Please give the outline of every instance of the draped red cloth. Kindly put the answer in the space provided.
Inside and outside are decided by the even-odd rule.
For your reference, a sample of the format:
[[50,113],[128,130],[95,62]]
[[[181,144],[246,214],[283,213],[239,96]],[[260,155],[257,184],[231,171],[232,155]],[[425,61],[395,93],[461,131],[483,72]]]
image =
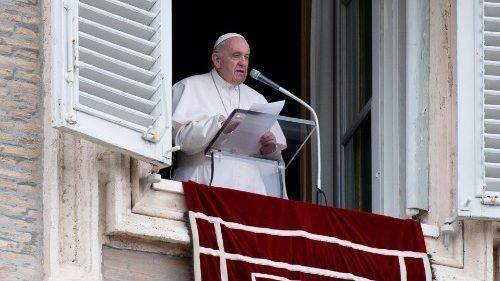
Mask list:
[[311,280],[432,280],[431,271],[420,223],[413,220],[405,220],[368,213],[315,205],[307,203],[286,200],[223,188],[205,186],[192,182],[184,182],[183,186],[188,209],[193,239],[194,268],[196,281],[226,280],[230,281]]

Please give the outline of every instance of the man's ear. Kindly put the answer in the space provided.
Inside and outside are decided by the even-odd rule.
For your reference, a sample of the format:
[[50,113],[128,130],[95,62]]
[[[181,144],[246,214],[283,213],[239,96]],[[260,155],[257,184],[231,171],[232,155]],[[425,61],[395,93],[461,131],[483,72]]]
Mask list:
[[221,64],[221,61],[219,57],[216,53],[212,53],[211,59],[213,64],[216,69],[220,68]]

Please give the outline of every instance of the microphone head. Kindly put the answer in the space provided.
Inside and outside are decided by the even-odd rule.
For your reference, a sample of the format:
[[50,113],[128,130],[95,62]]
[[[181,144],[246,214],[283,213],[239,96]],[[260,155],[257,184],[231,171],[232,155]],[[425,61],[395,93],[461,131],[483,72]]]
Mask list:
[[257,80],[258,78],[261,74],[258,70],[253,69],[250,71],[250,75],[252,78]]

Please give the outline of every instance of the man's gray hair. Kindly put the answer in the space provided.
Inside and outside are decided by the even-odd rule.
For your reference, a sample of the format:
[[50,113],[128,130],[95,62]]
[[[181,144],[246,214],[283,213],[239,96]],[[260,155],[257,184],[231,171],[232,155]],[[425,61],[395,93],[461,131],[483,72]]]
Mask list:
[[223,42],[214,47],[213,52],[213,53],[220,54],[221,54],[223,45],[224,45],[228,42]]

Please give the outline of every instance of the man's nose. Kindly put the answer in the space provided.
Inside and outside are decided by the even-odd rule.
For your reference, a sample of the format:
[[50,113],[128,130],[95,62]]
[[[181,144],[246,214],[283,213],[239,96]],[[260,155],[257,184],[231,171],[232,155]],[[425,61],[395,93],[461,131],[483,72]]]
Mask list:
[[248,64],[248,59],[246,58],[241,58],[238,63],[239,63],[239,65],[243,66],[247,66]]
[[248,60],[246,59],[240,59],[238,63],[240,66],[246,67],[248,64]]

